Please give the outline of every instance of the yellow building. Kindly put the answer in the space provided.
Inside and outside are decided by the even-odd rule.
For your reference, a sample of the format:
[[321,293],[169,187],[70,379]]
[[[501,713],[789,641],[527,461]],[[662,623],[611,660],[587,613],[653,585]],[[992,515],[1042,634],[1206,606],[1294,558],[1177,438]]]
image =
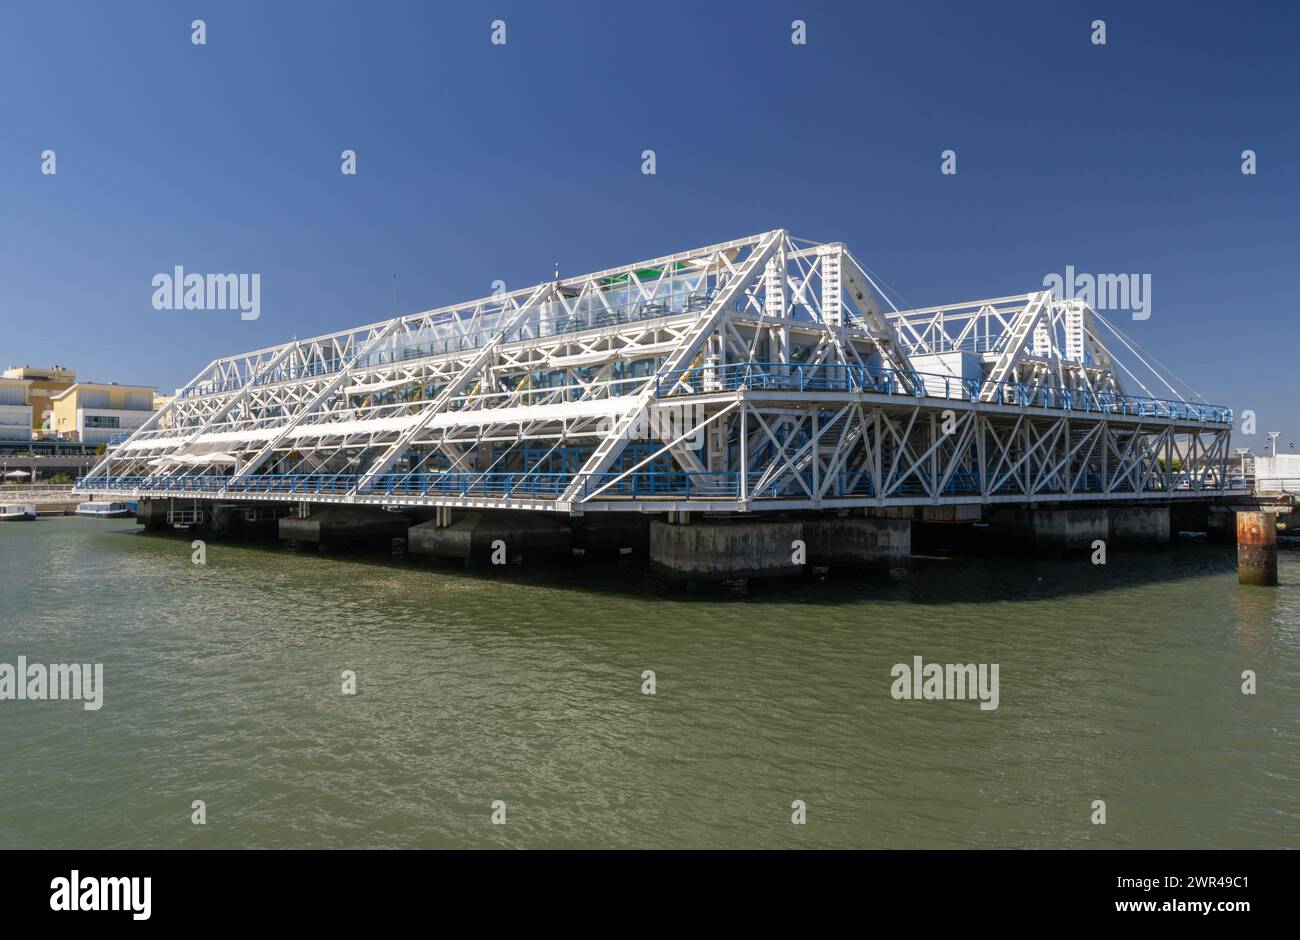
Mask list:
[[53,397],[71,387],[76,381],[75,372],[56,365],[48,368],[35,368],[26,365],[19,367],[10,367],[1,374],[3,378],[29,382],[27,403],[31,406],[31,427],[37,430],[53,426],[45,423],[50,416]]
[[53,428],[60,439],[73,440],[96,444],[107,443],[114,437],[134,430],[150,419],[154,412],[155,387],[98,383],[79,382],[53,397]]
[[[154,412],[158,412],[164,409],[174,399],[175,395],[167,395],[159,393],[155,393],[153,397],[152,407]],[[173,426],[171,413],[163,416],[160,420],[158,427],[163,428],[169,428]]]

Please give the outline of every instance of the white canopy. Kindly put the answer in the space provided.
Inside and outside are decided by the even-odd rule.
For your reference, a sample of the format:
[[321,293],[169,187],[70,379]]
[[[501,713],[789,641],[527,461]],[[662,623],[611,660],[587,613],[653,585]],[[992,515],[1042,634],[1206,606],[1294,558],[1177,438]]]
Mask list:
[[[626,414],[640,403],[636,395],[624,395],[576,402],[563,402],[541,405],[447,411],[436,415],[427,423],[429,428],[467,427],[549,420],[558,420]],[[290,441],[327,437],[401,431],[420,420],[422,416],[417,413],[388,418],[313,422],[310,415],[302,424],[289,429],[285,436]],[[283,427],[266,427],[239,431],[206,433],[189,445],[197,450],[205,446],[221,446],[270,440],[282,433]],[[139,441],[140,450],[180,445],[185,439],[180,436]],[[196,455],[184,462],[201,463],[234,462],[227,453]],[[123,449],[136,450],[129,442]]]
[[159,465],[167,463],[172,463],[188,465],[229,464],[237,464],[237,458],[231,454],[220,452],[202,454],[174,454],[156,458],[149,462],[153,465]]
[[353,395],[381,391],[391,388],[412,384],[412,380],[408,378],[399,378],[390,380],[378,381],[366,384],[356,384],[349,386],[343,390],[344,394]]

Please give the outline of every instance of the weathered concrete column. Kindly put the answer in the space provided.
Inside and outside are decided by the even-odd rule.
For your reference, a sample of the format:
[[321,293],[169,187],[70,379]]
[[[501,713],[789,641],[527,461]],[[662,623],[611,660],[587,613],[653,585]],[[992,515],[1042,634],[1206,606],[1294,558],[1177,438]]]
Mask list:
[[1127,506],[1111,508],[1109,512],[1109,540],[1116,545],[1168,544],[1170,540],[1171,532],[1171,515],[1169,506]]
[[371,544],[388,544],[393,537],[405,537],[410,522],[405,516],[373,507],[357,506],[324,506],[313,508],[311,515],[305,518],[290,516],[278,519],[279,539],[300,543],[315,542],[321,552],[328,552],[332,547]]
[[911,535],[912,521],[902,518],[827,517],[804,519],[803,536],[806,542],[808,565],[838,569],[884,568],[895,579],[906,579],[910,573]]
[[1238,578],[1240,584],[1265,586],[1278,585],[1276,521],[1273,514],[1264,512],[1237,512]]
[[795,561],[796,541],[803,537],[803,523],[797,520],[757,520],[750,521],[693,522],[689,524],[672,524],[656,521],[650,525],[649,553],[651,569],[668,578],[692,581],[711,581],[801,575],[804,566]]
[[437,557],[462,559],[467,568],[483,565],[501,565],[524,561],[564,561],[571,557],[572,533],[566,520],[554,514],[533,511],[488,510],[464,513],[448,526],[437,519],[410,527],[407,535],[409,552]]
[[1087,550],[1095,540],[1108,540],[1110,533],[1110,516],[1105,508],[1036,509],[1030,510],[996,506],[990,514],[990,523],[998,540],[1009,546],[1057,551]]

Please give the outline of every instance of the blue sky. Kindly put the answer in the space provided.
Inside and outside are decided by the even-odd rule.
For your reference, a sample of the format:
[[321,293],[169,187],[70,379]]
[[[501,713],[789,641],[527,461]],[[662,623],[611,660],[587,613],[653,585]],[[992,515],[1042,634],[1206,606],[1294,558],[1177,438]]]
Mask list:
[[[1119,326],[1207,399],[1258,413],[1260,434],[1233,440],[1259,452],[1268,429],[1300,444],[1293,373],[1300,337],[1289,278],[1299,258],[1300,65],[1293,51],[1300,13],[1269,4],[735,2],[251,3],[188,1],[104,4],[7,2],[0,20],[0,361],[72,366],[83,378],[178,387],[213,358],[389,316],[396,271],[399,311],[410,312],[489,294],[496,278],[513,288],[609,266],[782,226],[801,238],[842,241],[913,306],[1025,292],[1071,263],[1078,271],[1151,273],[1152,317]],[[153,310],[151,278],[178,265],[195,272],[260,272],[262,317],[244,322],[237,313]],[[357,176],[340,174],[341,150],[357,151]],[[490,21],[507,21],[507,45],[489,43]],[[939,173],[942,150],[957,151],[957,175]],[[57,175],[41,175],[41,151],[57,151]],[[791,20],[807,22],[807,45],[790,43]],[[205,19],[208,44],[192,45],[190,22]],[[1258,175],[1241,174],[1242,150],[1257,152]],[[1092,20],[1106,20],[1107,45],[1090,43]],[[641,151],[656,150],[657,175],[641,174]]]

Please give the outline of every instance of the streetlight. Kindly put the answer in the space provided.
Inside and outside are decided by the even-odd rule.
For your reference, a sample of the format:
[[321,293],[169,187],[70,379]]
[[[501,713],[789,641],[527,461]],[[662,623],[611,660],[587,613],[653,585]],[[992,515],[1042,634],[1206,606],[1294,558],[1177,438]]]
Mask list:
[[1270,456],[1276,457],[1276,440],[1280,435],[1281,432],[1268,432]]

